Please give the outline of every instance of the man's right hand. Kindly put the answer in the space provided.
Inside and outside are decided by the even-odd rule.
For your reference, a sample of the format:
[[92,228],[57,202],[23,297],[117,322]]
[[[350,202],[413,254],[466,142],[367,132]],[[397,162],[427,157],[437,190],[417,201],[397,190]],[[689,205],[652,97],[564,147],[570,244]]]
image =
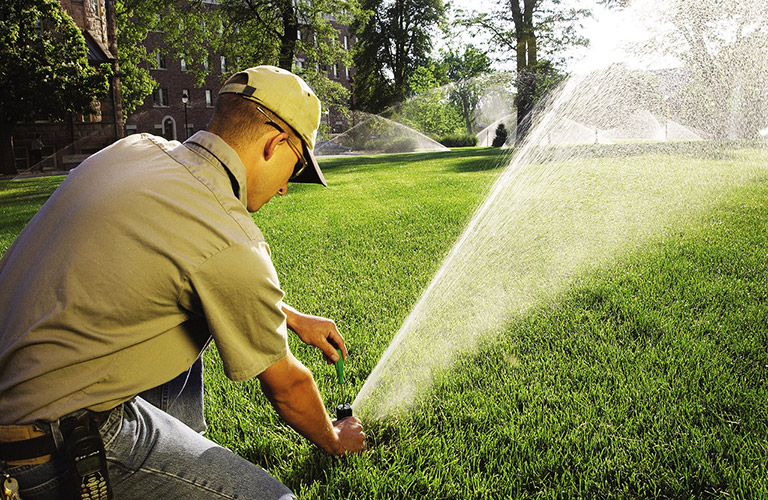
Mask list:
[[333,420],[333,426],[340,443],[344,448],[346,453],[359,453],[365,449],[365,435],[363,431],[362,423],[355,415],[338,420]]
[[330,454],[339,455],[362,451],[365,447],[365,437],[360,420],[355,417],[348,417],[337,422],[331,421],[325,408],[314,379],[308,369],[289,352],[283,358],[268,367],[258,377],[262,391],[281,417],[298,432]]

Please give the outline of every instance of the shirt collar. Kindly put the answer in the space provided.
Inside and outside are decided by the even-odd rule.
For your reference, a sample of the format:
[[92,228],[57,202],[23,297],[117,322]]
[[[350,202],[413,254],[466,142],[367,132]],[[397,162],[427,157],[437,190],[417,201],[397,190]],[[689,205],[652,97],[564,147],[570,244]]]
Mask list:
[[245,166],[236,151],[219,136],[207,131],[199,131],[185,141],[183,145],[201,155],[214,165],[221,165],[231,180],[234,195],[247,207],[246,174]]

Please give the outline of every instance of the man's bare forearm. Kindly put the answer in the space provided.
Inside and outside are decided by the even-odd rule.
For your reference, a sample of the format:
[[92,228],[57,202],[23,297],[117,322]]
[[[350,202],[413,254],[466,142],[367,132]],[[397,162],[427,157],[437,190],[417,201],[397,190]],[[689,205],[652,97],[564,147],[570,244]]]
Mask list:
[[280,416],[295,430],[330,454],[343,454],[346,450],[340,441],[327,413],[312,374],[289,352],[286,357],[271,366],[258,377],[264,393]]

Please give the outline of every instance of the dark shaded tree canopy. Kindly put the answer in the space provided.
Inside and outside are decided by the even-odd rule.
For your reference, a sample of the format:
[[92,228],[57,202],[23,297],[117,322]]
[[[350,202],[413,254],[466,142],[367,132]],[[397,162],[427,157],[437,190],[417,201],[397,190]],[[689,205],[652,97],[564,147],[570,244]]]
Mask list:
[[4,0],[0,5],[0,86],[0,145],[2,156],[3,172],[15,172],[11,128],[16,122],[31,120],[37,117],[63,118],[69,113],[82,113],[91,111],[94,100],[106,95],[111,68],[106,63],[97,68],[89,65],[85,41],[82,34],[71,18],[56,0]]

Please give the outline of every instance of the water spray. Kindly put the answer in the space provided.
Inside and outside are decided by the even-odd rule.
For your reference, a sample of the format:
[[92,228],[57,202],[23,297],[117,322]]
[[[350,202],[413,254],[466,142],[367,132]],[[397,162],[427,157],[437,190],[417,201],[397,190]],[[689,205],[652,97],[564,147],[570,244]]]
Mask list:
[[344,387],[344,363],[341,349],[337,349],[337,351],[339,358],[335,365],[340,393],[339,401],[342,401],[336,408],[336,419],[339,420],[353,416],[352,406],[349,402],[345,402]]

